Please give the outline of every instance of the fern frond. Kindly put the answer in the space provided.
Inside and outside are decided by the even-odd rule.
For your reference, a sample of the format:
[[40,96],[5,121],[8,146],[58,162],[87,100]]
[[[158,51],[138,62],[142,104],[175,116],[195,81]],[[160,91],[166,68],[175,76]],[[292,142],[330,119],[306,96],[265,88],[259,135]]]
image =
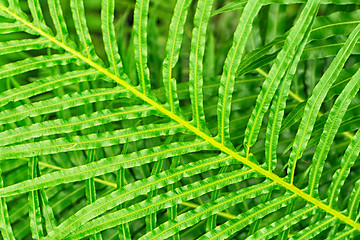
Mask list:
[[226,222],[224,224],[220,225],[213,230],[203,235],[200,239],[226,239],[226,238],[245,226],[254,221],[253,215],[258,216],[264,216],[284,206],[291,201],[294,196],[290,194],[275,199],[266,203],[257,206],[244,213],[237,216],[237,218]]
[[266,133],[265,152],[265,158],[267,159],[267,163],[269,171],[272,171],[276,165],[276,151],[278,147],[278,143],[277,143],[281,127],[282,120],[286,104],[286,100],[289,94],[291,82],[295,74],[298,63],[299,63],[301,54],[303,51],[309,36],[310,32],[308,29],[304,36],[303,40],[300,44],[293,60],[288,70],[285,74],[283,81],[280,86],[274,97],[270,112],[268,125]]
[[61,5],[59,0],[55,0],[53,1],[48,1],[49,7],[49,11],[51,16],[53,20],[54,25],[56,30],[56,36],[58,39],[60,41],[64,43],[68,42],[69,40],[68,35],[69,35],[65,24],[65,20],[62,12]]
[[97,60],[97,57],[95,53],[95,49],[91,40],[90,34],[87,26],[85,21],[83,20],[85,19],[84,4],[83,0],[71,0],[70,2],[71,6],[72,14],[74,21],[75,28],[77,32],[77,36],[79,37],[79,46],[84,56],[95,61]]
[[131,107],[113,110],[105,110],[96,112],[90,115],[82,115],[78,116],[65,120],[60,120],[60,119],[38,123],[34,124],[30,126],[26,126],[8,130],[0,133],[0,145],[3,146],[21,142],[33,138],[57,134],[61,134],[73,132],[108,123],[125,119],[135,119],[159,114],[152,107],[144,108],[144,106],[135,106]]
[[[69,237],[72,238],[77,239],[94,231],[100,231],[112,226],[109,224],[117,224],[125,219],[125,217],[130,218],[134,215],[140,215],[141,217],[142,212],[149,212],[154,211],[153,208],[161,209],[162,208],[167,207],[167,204],[173,204],[181,199],[186,200],[184,199],[196,197],[198,194],[202,194],[213,189],[210,185],[215,186],[214,183],[220,187],[228,181],[232,183],[236,181],[248,178],[254,174],[253,170],[236,172],[235,174],[224,174],[213,177],[214,181],[209,181],[208,185],[201,182],[197,182],[177,189],[173,192],[169,192],[163,195],[159,195],[157,198],[153,199],[155,203],[152,205],[148,202],[142,202],[132,207],[127,211],[118,212],[113,213],[108,216],[106,221],[100,218],[90,222],[82,227],[77,235],[71,236]],[[170,224],[169,226],[165,226],[161,229],[159,226],[159,232],[155,235],[151,234],[141,237],[144,239],[166,238],[172,235],[171,233],[163,233],[163,231],[172,232],[172,228],[177,227],[181,224],[175,222]],[[224,200],[224,199],[220,199],[220,204],[211,206],[211,208],[202,208],[201,210],[206,209],[207,217],[211,211],[221,211],[221,207],[225,207],[223,205],[229,204],[229,199]],[[251,197],[255,190],[241,194],[237,194],[235,199],[230,200],[235,201],[240,198],[244,198],[248,193]],[[186,218],[180,215],[178,218],[188,221],[193,219],[204,214],[203,212],[199,212],[194,216],[192,212],[192,219]],[[156,233],[156,229],[154,231],[150,233]],[[264,188],[259,187],[262,191]],[[209,179],[205,179],[204,183]],[[193,187],[197,185],[199,187]]]
[[45,155],[60,152],[65,152],[88,149],[93,149],[101,147],[111,146],[117,144],[121,144],[138,140],[166,135],[171,135],[185,130],[180,124],[157,124],[155,125],[148,125],[135,128],[124,129],[106,133],[86,135],[79,137],[79,136],[64,138],[60,138],[53,140],[48,140],[32,143],[21,144],[13,146],[1,147],[0,154],[0,160],[7,159],[27,157],[30,157],[38,155]]
[[56,227],[57,223],[56,219],[55,218],[53,210],[50,205],[48,196],[44,189],[40,189],[39,191],[40,191],[41,204],[43,211],[45,226],[47,232],[51,231]]
[[306,239],[317,236],[320,232],[328,228],[334,224],[335,224],[335,220],[337,219],[331,216],[327,216],[329,217],[325,217],[322,221],[318,221],[318,223],[316,227],[309,227],[298,233],[299,237],[294,238],[296,239]]
[[[178,143],[147,149],[126,155],[103,159],[87,165],[71,168],[41,176],[32,180],[28,180],[22,183],[16,184],[0,189],[0,194],[3,196],[8,196],[50,186],[55,183],[67,183],[87,179],[87,177],[94,177],[106,173],[118,170],[121,168],[128,168],[155,161],[160,158],[175,156],[179,154],[184,154],[197,151],[212,149],[210,146],[203,141],[196,141],[191,143]],[[223,157],[217,158],[214,159],[215,163],[227,159]],[[199,167],[209,166],[200,161]],[[25,183],[26,187],[23,187]],[[191,170],[195,170],[196,168]]]
[[[15,237],[11,226],[10,221],[9,215],[6,202],[4,197],[1,197],[0,202],[0,211],[1,211],[0,215],[1,219],[0,224],[0,229],[3,237],[10,240],[15,240]],[[0,173],[0,184],[2,188],[3,186],[3,179],[1,175],[1,170]]]
[[1,97],[0,104],[1,107],[7,104],[11,101],[15,102],[21,100],[52,90],[78,82],[94,80],[98,76],[96,71],[90,70],[83,71],[76,71],[68,73],[58,76],[52,76],[21,86],[17,88],[11,89],[0,94]]
[[189,87],[190,97],[192,102],[193,120],[195,124],[199,129],[203,131],[207,128],[205,122],[205,118],[203,106],[203,91],[202,93],[203,85],[203,61],[205,48],[206,34],[207,27],[210,17],[211,10],[213,5],[213,0],[206,0],[204,1],[200,1],[199,0],[194,19],[194,27],[192,33],[192,37],[190,54],[189,67]]
[[10,63],[5,65],[0,68],[0,77],[1,79],[9,77],[30,71],[36,69],[40,67],[49,67],[68,64],[75,61],[74,57],[70,54],[58,54],[60,55],[43,56],[25,59],[25,60],[18,61],[14,63]]
[[355,95],[359,90],[360,84],[358,80],[360,76],[360,71],[358,71],[352,78],[345,88],[336,100],[333,107],[330,112],[327,120],[325,124],[324,129],[328,129],[321,135],[320,141],[318,145],[314,154],[312,163],[313,163],[309,178],[309,188],[310,194],[317,194],[318,188],[318,184],[322,171],[323,167],[325,163],[325,159],[330,149],[331,143],[334,139],[338,128],[340,127],[341,121],[350,103],[354,99]]
[[[96,188],[94,178],[89,178],[91,179],[86,179],[85,182],[86,190],[87,204],[90,204],[96,201]],[[92,149],[88,151],[88,154],[86,163],[90,163],[94,161],[95,161],[95,151],[96,150]],[[97,233],[97,234],[92,235],[92,239],[97,240],[101,240],[102,238],[101,233]]]
[[137,70],[138,72],[139,81],[143,94],[147,94],[151,89],[150,84],[150,73],[147,64],[147,22],[149,5],[150,1],[148,0],[137,0],[135,5],[134,18],[134,44]]
[[[343,158],[340,164],[341,168],[339,169],[335,172],[328,196],[329,205],[334,206],[337,201],[338,195],[340,191],[340,188],[344,182],[349,173],[351,167],[353,166],[356,159],[360,152],[360,131],[357,131],[357,132],[354,137],[351,141],[346,150]],[[350,216],[354,216],[354,208],[356,204],[352,204],[355,202],[351,201],[350,200],[349,204],[351,207],[349,208]],[[359,184],[356,184],[354,190],[359,188]],[[351,199],[358,199],[353,197],[352,197]],[[353,191],[352,196],[354,196],[354,192]]]
[[[81,227],[83,233],[79,234],[80,237],[86,234],[90,234],[98,232],[98,228],[103,230],[117,225],[123,223],[132,218],[140,216],[145,216],[153,211],[157,211],[167,206],[166,204],[174,204],[181,199],[184,199],[196,197],[196,194],[202,194],[212,190],[211,186],[217,188],[213,181],[208,181],[207,185],[205,184],[194,183],[195,186],[202,186],[200,187],[183,186],[184,190],[180,189],[177,189],[172,192],[170,192],[156,197],[162,201],[144,201],[131,207],[128,209],[123,209],[110,214],[105,222],[98,218]],[[140,190],[143,194],[150,190],[158,186],[158,184],[164,184],[172,182],[171,174],[160,174],[159,175],[155,175],[151,178],[130,184],[116,192],[111,193],[93,204],[89,205],[89,209],[82,209],[89,213],[84,216],[78,217],[75,216],[58,226],[58,230],[53,233],[49,233],[50,239],[54,239],[61,238],[68,235],[72,230],[80,226],[82,222],[93,218],[111,208],[115,205],[123,202],[131,198],[131,194]],[[255,172],[251,170],[245,172],[241,172],[237,175],[231,176],[232,175],[219,176],[218,183],[226,184],[227,181],[231,181],[233,178],[240,179],[251,177]],[[70,237],[73,238],[77,238],[76,235]],[[180,178],[181,174],[177,173]],[[99,227],[95,225],[99,223]],[[185,171],[180,172],[184,173]]]
[[260,10],[262,5],[259,0],[254,1],[249,1],[246,5],[236,30],[234,34],[233,44],[227,55],[224,66],[220,82],[219,94],[219,98],[217,110],[218,120],[218,136],[222,144],[228,145],[229,137],[229,120],[231,105],[231,101],[234,85],[234,81],[235,77],[234,75],[239,64],[244,50],[247,39],[249,35],[252,23],[254,19]]
[[164,239],[223,239],[236,237],[242,239],[335,238],[356,239],[360,233],[359,214],[360,201],[357,160],[360,150],[359,66],[359,47],[360,27],[359,2],[354,0],[266,0],[244,1],[192,0],[82,1],[0,0],[0,79],[0,173],[0,229],[3,239]]
[[176,4],[171,22],[169,29],[169,35],[168,40],[166,44],[166,56],[163,63],[162,67],[163,77],[163,81],[168,103],[170,107],[170,111],[172,112],[176,111],[177,113],[179,110],[179,105],[178,101],[176,85],[176,81],[173,77],[172,72],[178,60],[180,52],[180,49],[184,32],[184,26],[191,0],[179,0]]
[[267,192],[273,190],[273,185],[268,183],[258,184],[256,188],[250,187],[237,192],[230,196],[222,197],[213,202],[209,202],[209,203],[195,209],[177,217],[173,222],[169,222],[164,224],[160,226],[154,231],[142,237],[144,240],[145,238],[154,239],[157,237],[161,237],[164,238],[170,236],[176,232],[180,231],[191,224],[198,222],[208,216],[223,210],[230,204],[234,205],[238,202],[244,199],[248,199]]
[[[32,237],[35,239],[39,239],[43,237],[42,220],[40,209],[39,194],[37,190],[29,192],[29,204],[30,226],[32,233]],[[29,163],[29,178],[32,179],[36,177],[37,177],[37,168],[38,166],[37,161],[37,157],[31,157]]]
[[[268,108],[281,79],[285,74],[295,55],[297,47],[304,38],[307,31],[311,26],[312,20],[318,9],[320,2],[315,0],[316,1],[309,1],[305,6],[298,20],[295,25],[291,30],[288,37],[286,39],[283,48],[277,57],[277,60],[271,69],[267,78],[263,84],[262,89],[257,99],[255,107],[249,120],[245,135],[244,143],[244,147],[249,151],[256,141],[261,125],[263,117]],[[300,55],[300,52],[296,53]]]
[[294,212],[293,212],[265,227],[259,230],[252,235],[247,238],[247,240],[254,239],[260,239],[258,238],[266,239],[270,239],[279,233],[289,228],[293,225],[310,216],[313,215],[316,210],[316,207],[312,206],[306,206]]
[[35,39],[27,40],[29,39],[21,40],[17,40],[9,41],[5,43],[0,43],[0,51],[4,54],[9,54],[19,52],[32,50],[41,49],[45,47],[51,46],[51,42],[47,39],[43,38],[41,38],[34,40]]
[[291,183],[293,183],[296,165],[297,160],[299,159],[304,151],[314,125],[317,114],[328,90],[339,74],[339,70],[343,67],[352,50],[360,36],[360,24],[354,30],[347,40],[345,45],[339,52],[325,73],[316,86],[313,91],[313,95],[309,99],[306,104],[303,117],[297,134],[293,146],[293,150],[290,155],[289,164],[289,171],[290,179]]

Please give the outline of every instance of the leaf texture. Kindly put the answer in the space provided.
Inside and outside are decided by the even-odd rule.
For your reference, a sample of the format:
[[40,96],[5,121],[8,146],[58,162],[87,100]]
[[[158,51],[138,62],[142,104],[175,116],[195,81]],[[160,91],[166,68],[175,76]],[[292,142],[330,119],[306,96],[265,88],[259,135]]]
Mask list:
[[359,96],[359,2],[352,0],[272,0],[246,1],[192,0],[82,1],[0,0],[0,76],[2,83],[0,87],[0,229],[3,239],[252,239],[357,239],[360,231],[358,166],[360,113]]

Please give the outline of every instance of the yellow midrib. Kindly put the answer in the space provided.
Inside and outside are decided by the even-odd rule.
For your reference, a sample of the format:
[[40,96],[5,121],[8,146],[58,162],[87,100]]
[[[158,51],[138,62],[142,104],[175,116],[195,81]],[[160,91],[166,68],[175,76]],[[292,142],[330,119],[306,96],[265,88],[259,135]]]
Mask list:
[[358,223],[327,205],[304,192],[295,186],[285,181],[277,175],[264,169],[260,166],[239,155],[238,153],[232,150],[221,143],[218,142],[214,139],[198,129],[185,120],[168,110],[160,104],[140,92],[133,86],[111,73],[106,69],[92,61],[91,59],[87,58],[80,53],[66,45],[40,29],[37,28],[27,21],[18,16],[17,14],[12,12],[7,8],[0,4],[0,9],[13,17],[41,35],[47,38],[70,53],[105,75],[120,84],[126,89],[158,110],[194,133],[198,136],[202,138],[207,142],[230,156],[234,158],[268,178],[307,201],[312,203],[327,212],[336,217],[340,220],[358,230],[360,230],[360,223]]

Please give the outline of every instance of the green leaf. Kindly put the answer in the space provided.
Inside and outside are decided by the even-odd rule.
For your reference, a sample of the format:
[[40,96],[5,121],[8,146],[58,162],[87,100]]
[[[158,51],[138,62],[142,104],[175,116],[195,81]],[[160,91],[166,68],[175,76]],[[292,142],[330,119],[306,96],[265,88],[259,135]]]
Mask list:
[[310,226],[304,229],[298,233],[295,237],[291,238],[292,239],[310,239],[315,237],[320,233],[331,226],[335,223],[336,218],[335,218],[331,216],[326,216],[325,218],[320,221],[317,221],[316,226]]
[[284,120],[281,128],[280,133],[283,133],[286,129],[290,129],[289,128],[300,120],[303,114],[303,113],[306,103],[304,100],[303,102],[301,102],[294,108],[292,110],[287,116]]
[[359,181],[356,181],[353,191],[351,193],[348,204],[347,212],[349,213],[349,217],[352,219],[359,219],[358,210],[360,199],[359,193],[360,183]]
[[218,9],[211,14],[211,16],[214,16],[223,13],[236,10],[243,9],[247,2],[246,0],[239,0],[237,1],[236,1],[229,3],[226,5]]
[[[215,228],[216,225],[217,215],[213,215],[209,217],[206,224],[207,231],[209,231],[214,228]],[[221,193],[220,190],[221,189],[216,189],[216,190],[212,192],[211,196],[211,200],[214,201],[218,198],[219,198]],[[228,167],[226,166],[221,168],[218,174],[221,174],[226,172]]]
[[54,25],[56,29],[56,36],[61,42],[65,43],[69,43],[68,32],[66,26],[65,21],[61,7],[60,0],[55,0],[53,1],[48,1],[49,7],[49,11],[51,16],[53,20]]
[[360,76],[360,69],[357,72],[348,83],[342,92],[336,100],[330,112],[324,127],[325,131],[321,135],[320,141],[313,156],[312,164],[312,168],[310,172],[309,181],[309,188],[310,194],[318,194],[319,182],[326,158],[330,149],[332,143],[339,128],[343,118],[350,103],[358,92],[360,88],[360,81],[358,80]]
[[198,128],[203,131],[206,129],[205,118],[203,106],[203,73],[203,61],[205,49],[206,41],[206,32],[208,23],[210,18],[210,14],[213,4],[214,0],[203,0],[198,2],[198,3],[194,19],[194,27],[192,33],[189,68],[189,89],[191,101],[192,103],[193,121]]
[[[129,225],[130,224],[126,223],[118,226],[119,234],[119,238],[122,239],[131,239],[131,235]],[[120,168],[118,171],[117,180],[117,189],[119,189],[124,186],[126,185],[125,182],[125,170],[124,168]],[[125,204],[120,204],[117,209],[120,210],[120,209],[125,207]],[[126,152],[126,148],[128,147],[124,147],[123,150],[124,154]]]
[[150,73],[147,64],[147,22],[149,5],[150,1],[148,0],[136,0],[135,8],[134,13],[134,44],[135,52],[136,64],[138,75],[140,85],[143,94],[147,94],[151,89],[150,82]]
[[324,101],[327,101],[331,99],[336,95],[340,95],[342,91],[345,87],[346,85],[359,68],[359,65],[356,64],[348,68],[343,69],[338,77],[330,89]]
[[167,98],[167,103],[169,104],[171,112],[179,112],[179,106],[178,99],[176,91],[176,81],[173,77],[172,71],[176,64],[178,60],[184,32],[184,27],[186,19],[189,6],[190,6],[191,0],[178,0],[174,9],[174,12],[169,29],[169,36],[166,45],[166,56],[163,62],[162,69],[164,86]]
[[232,46],[227,55],[224,65],[223,71],[221,76],[219,92],[219,98],[217,110],[218,122],[218,137],[221,143],[224,144],[229,145],[229,121],[231,106],[232,93],[233,93],[236,69],[237,69],[241,59],[251,28],[254,19],[260,10],[262,5],[261,6],[260,0],[254,1],[249,1],[245,7],[243,14],[242,14],[238,25],[236,30],[234,34],[233,42]]
[[[214,189],[222,187],[227,184],[229,184],[252,177],[254,174],[254,170],[248,170],[244,171],[239,171],[232,173],[223,174],[208,178],[204,180],[176,189],[172,192],[170,192],[160,195],[149,201],[144,201],[126,209],[109,214],[109,216],[104,216],[90,222],[79,228],[79,232],[75,234],[71,234],[68,238],[74,239],[78,239],[91,233],[101,231],[112,227],[113,225],[121,223],[124,221],[140,217],[147,213],[155,211],[172,205],[201,195]],[[159,238],[163,239],[172,235],[169,234],[164,234],[161,232],[156,233],[154,229],[155,236],[151,236],[152,234],[142,236],[142,239],[152,239]],[[207,211],[212,210],[216,212],[222,210],[215,208],[219,206],[214,205],[212,209],[207,209]],[[168,232],[172,226],[163,226]],[[236,198],[240,198],[239,195],[244,198],[243,193],[242,195],[238,194]],[[250,195],[250,196],[254,196],[255,189]],[[264,190],[263,186],[259,189]]]
[[108,100],[115,98],[126,97],[129,95],[123,88],[115,87],[117,88],[108,88],[89,90],[79,93],[75,93],[42,101],[31,104],[22,105],[16,108],[3,111],[0,114],[0,123],[10,123],[14,122],[19,121],[27,117],[33,117],[58,111],[82,105],[86,103],[98,102]]
[[[238,0],[231,2],[219,9],[213,12],[211,16],[214,16],[223,13],[236,10],[239,10],[243,8],[247,1],[245,0]],[[305,3],[308,1],[304,0],[262,0],[262,4],[266,5],[271,4],[288,4]],[[347,0],[343,1],[337,0],[326,0],[321,2],[324,4],[330,4],[328,3],[335,4],[356,4],[358,0]]]
[[106,109],[86,116],[86,114],[70,118],[65,120],[59,119],[50,121],[46,121],[23,127],[8,130],[0,133],[0,145],[3,146],[24,141],[30,139],[49,135],[69,133],[108,123],[117,121],[125,119],[135,119],[159,114],[152,107],[144,108],[144,106],[133,106],[135,107],[122,108],[114,110],[108,110]]
[[[303,56],[303,59],[319,59],[328,57],[335,56],[345,44],[346,42],[346,38],[342,36],[336,36],[323,40],[317,40],[312,42],[305,48]],[[357,41],[355,47],[354,45],[353,53],[355,54],[359,54],[360,52],[360,46]]]
[[[343,37],[337,35],[349,35],[360,20],[359,11],[355,11],[353,12],[339,12],[324,16],[316,17],[309,38],[309,42],[302,55],[301,60],[322,58],[331,56],[335,56],[340,49],[344,42]],[[276,57],[278,53],[278,48],[283,46],[285,39],[284,37],[288,35],[288,31],[282,36],[276,38],[264,46],[262,46],[247,54],[241,62],[236,75],[241,75],[254,70],[267,64],[272,62]],[[359,51],[357,46],[354,51],[354,52],[358,53]],[[272,50],[277,50],[273,53],[267,54]]]
[[358,25],[349,37],[344,46],[339,52],[315,87],[310,98],[308,100],[306,104],[303,117],[299,127],[299,131],[296,135],[295,140],[293,145],[293,149],[290,155],[289,164],[288,174],[290,175],[290,182],[293,183],[295,172],[296,165],[297,161],[302,155],[304,151],[311,134],[314,124],[322,102],[332,84],[338,76],[340,71],[345,63],[357,41],[360,37],[360,25]]
[[[320,2],[316,0],[307,2],[300,16],[295,25],[290,32],[284,43],[284,47],[278,55],[277,58],[266,79],[262,86],[262,90],[258,96],[255,107],[249,120],[247,128],[245,133],[244,146],[249,151],[251,147],[255,144],[261,125],[264,115],[267,111],[274,94],[279,84],[281,79],[284,75],[292,62],[296,52],[296,50],[311,26],[312,21],[311,20],[317,12]],[[300,52],[296,53],[300,55]]]
[[53,210],[50,205],[47,194],[44,189],[40,189],[41,206],[43,210],[44,219],[46,230],[47,232],[51,231],[56,227],[57,223],[57,222],[55,218]]
[[0,79],[6,78],[12,76],[27,72],[32,70],[37,69],[40,67],[50,67],[59,65],[63,65],[75,62],[75,60],[73,56],[69,54],[63,54],[59,55],[43,56],[38,57],[28,58],[24,60],[19,61],[1,66],[0,71]]
[[[328,194],[328,201],[330,206],[338,207],[336,205],[339,193],[340,193],[340,189],[348,175],[349,175],[351,167],[353,166],[360,152],[360,131],[357,131],[357,132],[353,138],[348,146],[342,159],[341,160],[340,165],[340,169],[337,170],[334,175],[331,184]],[[352,209],[350,210],[349,210],[352,216],[355,214],[352,210],[354,207],[349,201],[349,206],[351,205],[353,206],[348,209]],[[355,185],[359,187],[359,184]],[[353,189],[358,189],[358,187],[357,187]],[[354,197],[351,198],[355,199]]]
[[312,206],[306,206],[290,214],[286,215],[282,218],[263,228],[259,230],[252,235],[247,238],[246,240],[258,239],[260,238],[265,240],[266,239],[270,239],[278,234],[278,233],[283,231],[298,223],[302,220],[310,216],[311,215],[313,215],[316,210],[316,207]]
[[[85,180],[87,202],[87,204],[90,204],[96,201],[96,190],[94,178],[90,178]],[[88,151],[87,161],[86,162],[87,164],[92,162],[96,160],[95,157],[95,151],[96,150],[92,149]],[[100,233],[97,233],[90,237],[93,239],[102,239],[102,237]]]
[[[347,227],[346,229],[342,231],[337,233],[333,238],[335,240],[348,239],[351,235],[355,235],[353,234],[357,232],[353,229],[350,229],[350,231]],[[357,233],[355,236],[358,235]]]
[[290,202],[295,195],[290,195],[286,194],[273,200],[263,204],[257,206],[244,213],[237,216],[237,218],[226,222],[220,225],[213,230],[205,234],[198,239],[202,240],[207,239],[225,239],[233,234],[250,223],[254,221],[254,217],[253,219],[252,216],[264,216],[277,210],[282,207],[286,206],[286,204]]
[[4,43],[0,43],[0,50],[2,54],[9,54],[24,51],[39,49],[50,46],[56,48],[49,40],[41,37],[35,40],[34,39],[28,40],[15,40]]
[[43,19],[41,10],[39,1],[37,0],[29,0],[28,2],[30,10],[33,20],[33,25],[39,28],[41,28],[44,23],[44,19]]
[[[115,171],[121,168],[128,168],[142,165],[146,163],[153,162],[160,158],[167,157],[176,156],[180,154],[185,154],[191,152],[211,149],[208,144],[206,144],[202,141],[197,141],[190,143],[178,143],[156,147],[125,155],[102,159],[94,163],[50,173],[34,179],[25,181],[21,183],[12,185],[2,189],[0,189],[0,196],[7,196],[24,193],[30,191],[51,186],[54,184],[59,184],[79,181],[114,171]],[[213,159],[217,162],[228,159],[229,158],[222,157]],[[201,162],[199,162],[199,167],[204,167]],[[208,164],[204,165],[208,167]]]
[[70,1],[71,5],[72,15],[74,20],[74,24],[79,38],[79,46],[82,52],[88,59],[93,59],[91,60],[97,61],[97,57],[95,53],[95,51],[88,28],[86,22],[85,20],[84,22],[85,16],[84,5],[83,0],[72,0]]
[[311,30],[307,30],[304,36],[303,40],[300,44],[293,60],[288,70],[284,75],[284,78],[275,94],[270,110],[269,119],[268,125],[266,133],[265,150],[265,155],[266,163],[270,172],[276,167],[277,161],[277,156],[276,156],[278,145],[278,140],[281,128],[284,112],[286,105],[286,101],[288,97],[290,89],[291,81],[295,75],[298,63],[299,63],[301,54],[303,51],[309,36]]
[[[4,197],[1,197],[0,200],[0,230],[2,235],[4,239],[15,240],[15,236],[14,236],[12,228],[10,223],[9,214],[7,207],[7,205]],[[3,178],[1,175],[1,168],[0,170],[0,187],[3,187]]]
[[[165,172],[161,174],[155,175],[147,179],[129,184],[122,188],[98,200],[91,205],[90,205],[80,211],[89,213],[85,215],[78,212],[78,217],[75,215],[64,222],[53,232],[48,235],[50,239],[55,239],[60,238],[63,236],[67,236],[71,231],[71,229],[75,229],[80,226],[82,222],[85,222],[112,208],[118,204],[131,199],[134,192],[136,193],[144,194],[151,190],[173,182],[179,180],[185,174],[190,177],[193,172],[198,172],[200,168],[209,167],[205,166],[189,166],[182,168],[173,169],[168,172]],[[169,196],[165,195],[157,197],[164,201],[164,203],[158,204],[156,200],[153,209],[159,209],[163,208],[164,204],[172,201],[175,205],[174,201],[182,197],[186,197],[190,198],[195,197],[195,193],[202,194],[206,190],[206,186],[203,188],[195,188],[191,191],[174,191],[175,194],[169,193]],[[147,200],[136,205],[136,209],[142,212],[143,216],[152,212],[142,206],[148,202]],[[133,212],[127,209],[123,209],[112,214],[116,218],[118,217],[117,212],[123,217],[130,217],[123,214],[123,212],[130,214]],[[240,173],[238,175],[232,176],[233,178],[251,176],[254,172],[250,169],[249,171]],[[112,223],[113,225],[105,224],[105,229],[109,226],[115,226],[122,223],[121,221],[126,221],[126,218]],[[86,228],[91,227],[95,224],[90,223],[81,227],[88,233],[90,233]],[[231,179],[231,175],[226,178],[222,179],[224,185],[225,183]],[[216,188],[218,186],[211,181],[207,184]],[[195,183],[195,187],[199,185],[199,183]],[[218,158],[215,159],[221,163]],[[175,174],[177,178],[173,178]],[[183,187],[187,190],[187,186]],[[83,233],[78,235],[83,236]],[[208,189],[209,192],[212,189]],[[221,160],[226,160],[222,158]],[[98,221],[98,219],[93,221]],[[94,233],[97,231],[91,232]]]
[[0,106],[3,106],[11,101],[15,102],[16,101],[23,100],[30,97],[58,88],[78,82],[90,80],[94,80],[98,76],[96,71],[90,70],[80,71],[70,72],[62,75],[56,76],[52,76],[18,87],[19,88],[10,89],[0,94]]
[[171,135],[185,130],[180,124],[157,124],[155,125],[147,125],[134,128],[131,128],[98,134],[91,134],[89,135],[61,138],[53,140],[47,140],[34,143],[21,144],[13,146],[3,147],[0,148],[0,160],[25,157],[30,157],[40,155],[45,155],[60,152],[67,152],[88,149],[92,149],[135,141],[140,139],[151,138],[166,135]]
[[[29,208],[30,226],[32,234],[33,239],[39,239],[43,237],[44,236],[42,226],[42,220],[40,206],[39,198],[39,194],[37,190],[33,191],[30,191],[28,201],[29,199]],[[33,179],[37,177],[37,173],[38,163],[37,157],[31,157],[29,163],[29,179]]]
[[324,16],[317,17],[310,35],[310,40],[319,39],[325,39],[331,37],[335,35],[349,35],[353,30],[360,22],[360,10],[349,12],[336,12],[332,14]]

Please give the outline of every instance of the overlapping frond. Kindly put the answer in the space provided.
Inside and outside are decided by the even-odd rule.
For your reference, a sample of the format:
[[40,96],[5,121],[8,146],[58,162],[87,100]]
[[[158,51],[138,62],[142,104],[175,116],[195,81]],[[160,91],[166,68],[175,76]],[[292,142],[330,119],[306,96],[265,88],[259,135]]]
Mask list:
[[[0,125],[0,230],[4,239],[145,239],[180,239],[189,235],[191,239],[271,239],[275,237],[296,239],[355,238],[360,232],[359,214],[360,188],[357,159],[360,153],[359,106],[360,71],[358,62],[360,29],[359,2],[354,0],[280,0],[226,1],[221,7],[217,0],[137,1],[118,1],[0,0],[0,9]],[[293,7],[302,7],[297,15]],[[264,18],[275,18],[267,24]]]

